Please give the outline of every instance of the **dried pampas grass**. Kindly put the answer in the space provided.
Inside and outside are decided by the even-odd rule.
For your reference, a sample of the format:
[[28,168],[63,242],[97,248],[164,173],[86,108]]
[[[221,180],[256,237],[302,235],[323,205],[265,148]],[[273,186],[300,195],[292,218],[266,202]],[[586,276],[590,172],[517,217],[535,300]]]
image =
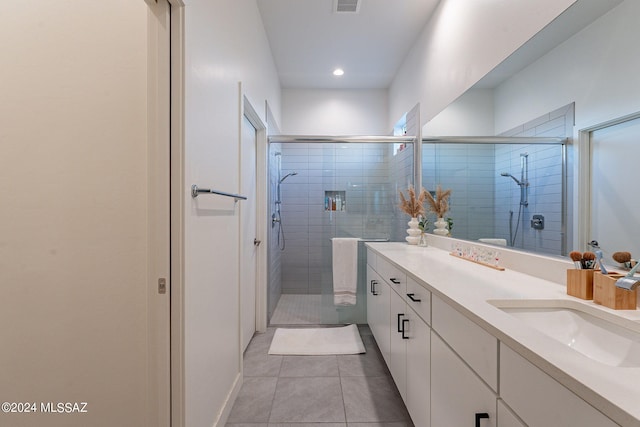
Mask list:
[[416,218],[420,215],[424,215],[425,211],[424,203],[427,196],[428,196],[428,192],[423,188],[417,196],[414,188],[411,185],[408,190],[408,198],[405,198],[403,192],[399,190],[401,202],[399,206],[401,210],[413,218]]
[[429,192],[426,192],[426,199],[429,204],[430,210],[435,213],[438,218],[443,218],[445,214],[449,209],[449,205],[448,200],[451,194],[452,190],[450,189],[443,191],[440,185],[437,186],[435,199]]

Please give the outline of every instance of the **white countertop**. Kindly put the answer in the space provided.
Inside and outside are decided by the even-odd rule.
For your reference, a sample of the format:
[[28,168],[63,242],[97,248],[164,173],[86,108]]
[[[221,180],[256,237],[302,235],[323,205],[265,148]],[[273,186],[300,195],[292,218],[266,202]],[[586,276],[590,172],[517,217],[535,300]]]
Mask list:
[[640,368],[608,366],[589,358],[522,322],[490,304],[487,300],[521,299],[570,300],[588,307],[589,311],[596,310],[623,318],[640,328],[640,310],[614,310],[583,300],[568,296],[564,285],[511,270],[500,271],[451,256],[447,251],[431,247],[412,246],[405,243],[367,243],[368,247],[406,271],[421,284],[524,357],[622,426],[640,426]]

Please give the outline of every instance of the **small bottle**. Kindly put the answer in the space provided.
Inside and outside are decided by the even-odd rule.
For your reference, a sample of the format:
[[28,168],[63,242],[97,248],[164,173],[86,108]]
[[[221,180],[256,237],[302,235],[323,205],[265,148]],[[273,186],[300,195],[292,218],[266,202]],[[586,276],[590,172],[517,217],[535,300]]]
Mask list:
[[341,211],[342,210],[342,206],[341,199],[340,195],[337,195],[336,198],[336,209],[337,211]]

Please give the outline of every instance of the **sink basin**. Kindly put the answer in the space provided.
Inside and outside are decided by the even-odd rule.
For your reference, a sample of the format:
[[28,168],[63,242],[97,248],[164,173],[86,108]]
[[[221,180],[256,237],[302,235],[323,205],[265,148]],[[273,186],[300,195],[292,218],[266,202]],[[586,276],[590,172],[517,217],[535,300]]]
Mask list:
[[581,304],[563,300],[496,300],[487,302],[574,350],[594,360],[606,365],[617,367],[640,367],[640,326],[635,322],[613,316],[608,313]]

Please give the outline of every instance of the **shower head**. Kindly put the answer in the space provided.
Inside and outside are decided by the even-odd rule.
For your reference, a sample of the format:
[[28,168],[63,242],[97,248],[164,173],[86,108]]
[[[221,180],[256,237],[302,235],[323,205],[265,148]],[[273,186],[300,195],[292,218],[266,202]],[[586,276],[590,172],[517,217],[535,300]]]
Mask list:
[[297,175],[299,173],[295,172],[290,172],[292,173],[289,173],[280,179],[279,183],[281,183],[286,179],[291,176]]
[[520,186],[523,185],[521,181],[516,178],[511,174],[506,172],[500,173],[502,174],[500,175],[504,177],[509,177],[513,179],[516,183],[516,184]]

